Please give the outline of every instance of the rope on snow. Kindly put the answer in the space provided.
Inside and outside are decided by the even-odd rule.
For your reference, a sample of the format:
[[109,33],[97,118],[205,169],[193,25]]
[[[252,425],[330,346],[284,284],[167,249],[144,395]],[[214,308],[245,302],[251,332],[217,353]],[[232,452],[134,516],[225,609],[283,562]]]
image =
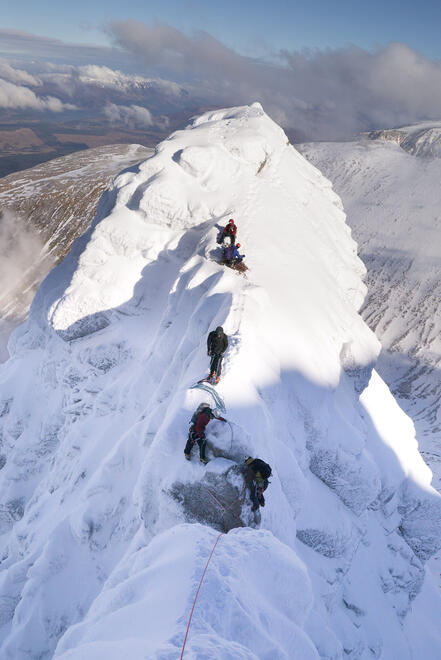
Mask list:
[[219,540],[223,533],[221,532],[217,537],[217,538],[209,556],[202,575],[197,589],[190,615],[188,622],[185,636],[181,653],[180,660],[183,658],[188,635],[191,622],[193,614],[197,600],[201,587],[203,581],[209,564],[214,552]]

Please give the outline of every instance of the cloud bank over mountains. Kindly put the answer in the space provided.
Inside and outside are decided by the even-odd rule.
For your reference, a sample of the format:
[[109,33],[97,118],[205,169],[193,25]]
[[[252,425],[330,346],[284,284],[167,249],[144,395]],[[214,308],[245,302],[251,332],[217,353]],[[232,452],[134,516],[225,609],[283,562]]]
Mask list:
[[36,86],[41,85],[41,80],[25,71],[18,68],[15,68],[9,64],[6,60],[0,58],[0,79],[7,81],[14,84],[31,86]]
[[[159,23],[148,25],[133,20],[112,22],[105,28],[113,47],[66,44],[60,41],[9,30],[0,30],[0,51],[9,58],[0,60],[0,106],[11,108],[33,107],[58,112],[65,109],[99,107],[103,117],[129,125],[146,126],[164,126],[164,115],[200,107],[246,104],[258,99],[273,118],[300,138],[321,139],[349,136],[365,130],[395,126],[425,119],[439,119],[441,115],[441,63],[430,60],[402,43],[393,43],[372,52],[356,47],[310,51],[279,51],[268,61],[247,57],[233,50],[203,31],[188,35],[171,26]],[[26,56],[32,51],[34,55],[32,63]]]
[[0,78],[0,108],[29,109],[40,111],[47,110],[51,112],[60,112],[64,110],[73,110],[76,106],[68,103],[64,103],[58,98],[52,96],[42,97],[37,96],[34,91],[22,85],[17,85]]
[[158,118],[154,118],[147,108],[136,105],[127,106],[121,105],[117,105],[113,103],[106,104],[106,106],[104,111],[107,118],[113,123],[121,123],[131,128],[146,128],[156,126],[163,128],[167,127],[168,121],[167,117]]

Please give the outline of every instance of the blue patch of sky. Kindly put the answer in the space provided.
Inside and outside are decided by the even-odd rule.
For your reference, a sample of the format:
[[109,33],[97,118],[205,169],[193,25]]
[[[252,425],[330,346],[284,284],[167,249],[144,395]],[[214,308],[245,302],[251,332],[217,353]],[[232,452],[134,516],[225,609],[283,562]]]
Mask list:
[[230,47],[246,55],[271,58],[280,49],[297,50],[307,48],[338,48],[353,44],[369,50],[393,41],[400,41],[434,59],[441,58],[441,41],[439,37],[439,27],[441,23],[441,0],[423,0],[418,3],[408,0],[311,0],[299,2],[292,0],[198,0],[106,0],[102,2],[83,0],[68,3],[52,0],[21,0],[15,3],[8,0],[0,0],[4,28],[18,29],[71,42],[108,44],[108,39],[101,27],[109,21],[133,19],[149,23],[157,20],[174,26],[189,34],[197,30],[205,30]]

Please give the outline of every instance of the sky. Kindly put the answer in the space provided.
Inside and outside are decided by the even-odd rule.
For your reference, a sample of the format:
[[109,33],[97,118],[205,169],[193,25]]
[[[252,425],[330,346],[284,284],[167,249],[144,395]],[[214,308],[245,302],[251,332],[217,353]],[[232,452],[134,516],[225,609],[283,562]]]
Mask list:
[[148,23],[156,21],[168,23],[187,33],[197,30],[205,30],[230,47],[244,54],[262,56],[279,49],[336,48],[354,44],[367,49],[394,41],[403,42],[430,58],[441,58],[441,42],[438,29],[441,24],[441,2],[437,0],[423,0],[417,3],[413,0],[311,0],[300,2],[293,0],[226,0],[220,2],[209,0],[205,2],[193,0],[110,0],[99,2],[81,0],[71,3],[63,3],[52,0],[19,0],[15,2],[1,0],[3,27],[33,32],[37,34],[80,43],[93,42],[103,45],[108,41],[102,27],[110,21],[133,19]]
[[425,0],[419,3],[393,0],[362,2],[345,0],[273,1],[245,0],[202,1],[142,0],[108,0],[102,3],[80,0],[70,4],[51,0],[18,0],[12,3],[0,0],[3,21],[0,30],[0,106],[13,112],[65,113],[93,108],[110,122],[164,129],[171,114],[202,107],[223,107],[260,101],[268,113],[284,127],[308,139],[332,139],[351,136],[360,131],[397,126],[423,120],[441,119],[441,41],[438,34],[441,23],[441,1]]

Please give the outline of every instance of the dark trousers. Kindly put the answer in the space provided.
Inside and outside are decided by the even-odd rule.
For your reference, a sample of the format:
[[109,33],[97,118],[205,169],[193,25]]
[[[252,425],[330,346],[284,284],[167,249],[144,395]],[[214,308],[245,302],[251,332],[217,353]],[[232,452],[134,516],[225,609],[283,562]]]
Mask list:
[[223,356],[222,354],[215,354],[211,356],[210,369],[210,375],[215,372],[216,376],[216,377],[220,377],[221,373],[222,364]]
[[258,509],[260,504],[265,502],[263,495],[263,488],[259,487],[255,480],[255,475],[252,469],[248,466],[245,472],[245,483],[248,488],[252,505],[252,510],[254,511]]
[[189,433],[186,445],[183,453],[190,454],[196,441],[199,447],[200,458],[205,459],[206,441],[205,435],[202,436],[202,438],[199,438],[194,431],[193,427],[191,427]]
[[226,237],[229,237],[231,242],[231,245],[233,245],[235,244],[236,236],[232,234],[228,233],[224,233],[222,239],[222,243],[224,239],[225,240]]

